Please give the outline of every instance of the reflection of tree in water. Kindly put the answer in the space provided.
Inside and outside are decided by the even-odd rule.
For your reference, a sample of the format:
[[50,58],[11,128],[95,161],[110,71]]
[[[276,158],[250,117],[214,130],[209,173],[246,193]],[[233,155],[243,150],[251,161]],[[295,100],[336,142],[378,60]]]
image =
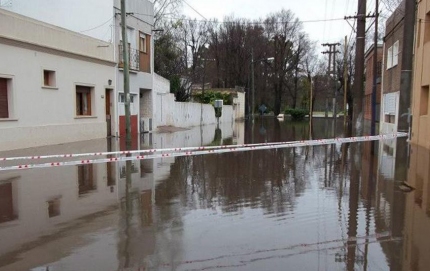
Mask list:
[[[322,169],[327,166],[329,160],[322,147],[314,147],[310,152],[310,148],[292,148],[208,155],[176,158],[175,162],[170,169],[170,177],[158,185],[156,191],[157,205],[160,209],[162,217],[167,221],[175,215],[169,207],[174,200],[179,200],[180,204],[191,209],[200,208],[211,208],[221,205],[222,211],[233,212],[239,211],[246,206],[262,208],[271,213],[280,213],[293,209],[295,204],[295,198],[303,193],[309,180],[309,170]],[[266,133],[261,134],[259,128],[254,130],[255,142],[265,142],[263,136],[270,142],[307,139],[309,135],[308,122],[280,122],[276,119],[256,119],[255,127],[265,127]],[[341,166],[341,155],[337,149],[331,149],[329,155],[334,155],[331,165],[332,175],[331,180],[340,176]],[[326,122],[316,120],[314,126],[315,138],[323,138],[327,129]],[[245,132],[246,139],[252,138],[251,124],[247,124]],[[218,145],[221,140],[220,133],[215,133],[214,144]],[[334,188],[338,185],[333,183]],[[223,143],[228,142],[228,138]]]
[[293,208],[295,197],[303,192],[305,187],[303,175],[297,173],[298,160],[305,160],[302,152],[292,149],[280,149],[249,152],[244,152],[177,158],[171,169],[171,176],[158,186],[156,191],[157,205],[162,211],[162,215],[166,220],[172,217],[169,205],[173,199],[178,198],[182,205],[191,208],[211,208],[218,204],[226,212],[237,212],[245,206],[264,208],[268,212],[274,213],[285,212],[285,208]]

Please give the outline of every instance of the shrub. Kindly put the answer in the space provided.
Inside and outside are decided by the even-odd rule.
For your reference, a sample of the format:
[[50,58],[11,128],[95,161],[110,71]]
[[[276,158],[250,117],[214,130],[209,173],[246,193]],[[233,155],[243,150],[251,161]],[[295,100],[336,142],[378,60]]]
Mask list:
[[309,112],[307,109],[293,108],[289,108],[285,110],[285,114],[287,114],[291,116],[293,121],[300,121],[304,119],[307,114],[308,116]]
[[216,92],[208,90],[204,92],[204,95],[201,93],[194,94],[194,98],[198,101],[202,103],[209,104],[214,104],[215,99],[216,100],[223,100],[223,104],[226,105],[232,105],[233,99],[233,98],[232,94],[228,93]]

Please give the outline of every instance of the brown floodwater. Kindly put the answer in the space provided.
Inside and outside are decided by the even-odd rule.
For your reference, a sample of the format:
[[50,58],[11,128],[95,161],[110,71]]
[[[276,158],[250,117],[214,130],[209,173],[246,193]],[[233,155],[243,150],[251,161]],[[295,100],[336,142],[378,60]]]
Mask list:
[[[374,144],[372,153],[372,142],[252,151],[147,160],[0,172],[0,271],[7,270],[200,270],[377,270],[428,271],[430,264],[430,151],[412,145],[409,160],[405,155],[407,149],[397,150],[394,139]],[[133,147],[141,149],[286,141],[344,136],[340,122],[336,125],[330,120],[316,119],[310,133],[308,122],[295,123],[268,118],[264,118],[251,122],[199,127],[184,131],[162,134],[147,134],[133,139]],[[124,149],[124,141],[111,139],[82,142],[0,153],[0,157],[104,151]],[[399,186],[401,181],[408,181],[416,190],[406,193],[407,187]]]

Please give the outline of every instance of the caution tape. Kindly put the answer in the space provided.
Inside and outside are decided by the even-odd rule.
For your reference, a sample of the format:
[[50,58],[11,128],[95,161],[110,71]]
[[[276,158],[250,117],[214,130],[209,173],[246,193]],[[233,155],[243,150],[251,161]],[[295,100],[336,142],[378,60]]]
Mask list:
[[121,155],[140,154],[148,153],[169,152],[176,152],[200,150],[223,149],[242,147],[265,146],[271,145],[290,144],[298,143],[304,141],[290,141],[288,142],[281,142],[261,143],[249,144],[233,145],[211,146],[189,147],[174,148],[152,149],[137,150],[125,151],[101,152],[84,153],[68,154],[44,155],[32,156],[10,157],[0,157],[0,161],[32,160],[46,159],[57,158],[72,158],[94,156]]
[[[372,136],[342,138],[324,139],[301,141],[289,142],[284,144],[276,143],[261,145],[255,145],[243,147],[245,145],[229,145],[234,147],[219,146],[205,147],[173,148],[174,151],[178,151],[180,152],[162,153],[156,153],[162,151],[160,149],[152,151],[152,153],[145,155],[114,157],[99,159],[89,159],[73,161],[43,163],[37,164],[27,164],[21,165],[0,167],[0,171],[15,170],[42,168],[77,165],[102,163],[122,161],[141,160],[160,158],[173,157],[190,156],[219,153],[238,152],[256,150],[261,150],[285,148],[295,147],[316,146],[320,145],[337,144],[359,142],[381,140],[391,139],[399,137],[406,137],[408,133],[399,133],[395,134],[388,134]],[[142,153],[143,151],[124,152],[115,152],[113,153],[123,154]],[[170,149],[161,149],[165,151]]]

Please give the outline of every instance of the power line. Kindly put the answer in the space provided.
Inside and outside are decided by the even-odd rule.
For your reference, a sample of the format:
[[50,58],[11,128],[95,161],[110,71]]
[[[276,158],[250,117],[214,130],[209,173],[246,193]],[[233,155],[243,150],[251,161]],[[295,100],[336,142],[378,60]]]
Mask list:
[[[306,20],[298,20],[286,21],[278,21],[272,22],[270,23],[280,24],[293,23],[297,22],[304,23],[315,23],[319,22],[336,21],[341,21],[345,19],[343,18],[334,18],[330,19],[326,19]],[[211,22],[217,24],[233,24],[238,22],[236,21],[225,21],[205,20],[201,20],[184,18],[172,17],[165,17],[168,19],[172,19],[180,21],[188,21],[207,22]],[[264,22],[244,22],[244,24],[259,25],[265,25],[269,23]],[[134,13],[137,14],[139,13]]]
[[80,31],[80,33],[88,32],[89,31],[94,30],[101,27],[105,25],[112,20],[114,16],[113,16],[110,18],[105,22],[100,25],[94,27],[86,30]]
[[199,15],[204,19],[206,20],[208,19],[204,16],[193,7],[185,0],[182,0],[183,2],[184,3]]

